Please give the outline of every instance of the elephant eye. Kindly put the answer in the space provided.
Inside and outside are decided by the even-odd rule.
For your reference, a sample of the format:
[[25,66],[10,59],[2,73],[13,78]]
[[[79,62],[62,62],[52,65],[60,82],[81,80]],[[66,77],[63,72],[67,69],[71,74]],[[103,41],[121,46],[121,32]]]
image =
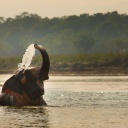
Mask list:
[[33,82],[37,80],[37,76],[36,78],[31,72],[27,70],[25,75],[26,77],[26,81],[27,79],[26,83],[27,82],[33,81]]
[[29,75],[29,81],[36,81],[37,79],[37,78],[31,75],[30,77]]
[[25,78],[30,79],[34,79],[33,75],[31,74],[29,74],[25,76],[27,77]]

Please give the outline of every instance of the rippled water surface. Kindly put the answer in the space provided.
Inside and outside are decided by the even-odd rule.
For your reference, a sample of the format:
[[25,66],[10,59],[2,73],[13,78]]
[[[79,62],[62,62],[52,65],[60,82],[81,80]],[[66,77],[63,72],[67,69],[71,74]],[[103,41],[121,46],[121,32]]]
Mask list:
[[[37,106],[29,107],[28,106],[22,107],[0,107],[0,128],[26,128],[31,127],[36,128],[40,127],[49,128],[128,128],[128,76],[106,76],[102,77],[98,76],[97,77],[75,76],[51,76],[49,80],[45,82],[45,93],[44,97],[49,107],[35,107]],[[6,79],[10,78],[10,75],[0,75],[0,84],[2,85]]]

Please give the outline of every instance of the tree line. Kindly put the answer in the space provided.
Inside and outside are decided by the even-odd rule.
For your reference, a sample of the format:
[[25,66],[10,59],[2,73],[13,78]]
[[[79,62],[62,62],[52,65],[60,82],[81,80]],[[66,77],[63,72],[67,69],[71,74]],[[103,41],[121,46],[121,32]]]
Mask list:
[[3,56],[20,56],[24,54],[24,52],[28,45],[32,43],[37,43],[42,45],[47,49],[50,54],[75,54],[98,53],[110,53],[110,52],[114,53],[121,52],[126,53],[128,50],[128,15],[126,14],[120,14],[116,11],[112,12],[109,12],[104,14],[102,13],[93,14],[93,15],[86,14],[66,16],[61,17],[47,18],[48,17],[43,18],[40,16],[36,14],[31,14],[27,12],[24,12],[18,15],[17,15],[13,18],[8,18],[0,17],[0,55]]

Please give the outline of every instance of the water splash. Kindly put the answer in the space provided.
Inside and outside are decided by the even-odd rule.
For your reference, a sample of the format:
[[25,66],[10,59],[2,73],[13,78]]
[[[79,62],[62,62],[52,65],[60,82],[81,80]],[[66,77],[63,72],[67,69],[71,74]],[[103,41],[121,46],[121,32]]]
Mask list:
[[32,45],[29,45],[25,52],[25,54],[24,54],[22,59],[22,63],[19,63],[18,66],[18,71],[20,71],[24,69],[28,69],[35,54],[35,50],[36,50],[34,46],[34,44],[30,44]]

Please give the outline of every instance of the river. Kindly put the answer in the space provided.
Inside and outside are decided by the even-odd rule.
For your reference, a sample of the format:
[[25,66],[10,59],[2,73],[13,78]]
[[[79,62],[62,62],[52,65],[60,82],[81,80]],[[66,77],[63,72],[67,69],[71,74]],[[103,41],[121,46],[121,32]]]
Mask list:
[[[94,128],[127,128],[128,126],[128,77],[126,76],[50,76],[50,79],[47,81],[45,81],[45,93],[44,97],[49,107],[39,107],[35,106],[29,107],[30,106],[18,107],[0,107],[0,127],[3,128],[31,128],[29,127],[38,128]],[[2,85],[11,75],[0,75],[0,85]]]

